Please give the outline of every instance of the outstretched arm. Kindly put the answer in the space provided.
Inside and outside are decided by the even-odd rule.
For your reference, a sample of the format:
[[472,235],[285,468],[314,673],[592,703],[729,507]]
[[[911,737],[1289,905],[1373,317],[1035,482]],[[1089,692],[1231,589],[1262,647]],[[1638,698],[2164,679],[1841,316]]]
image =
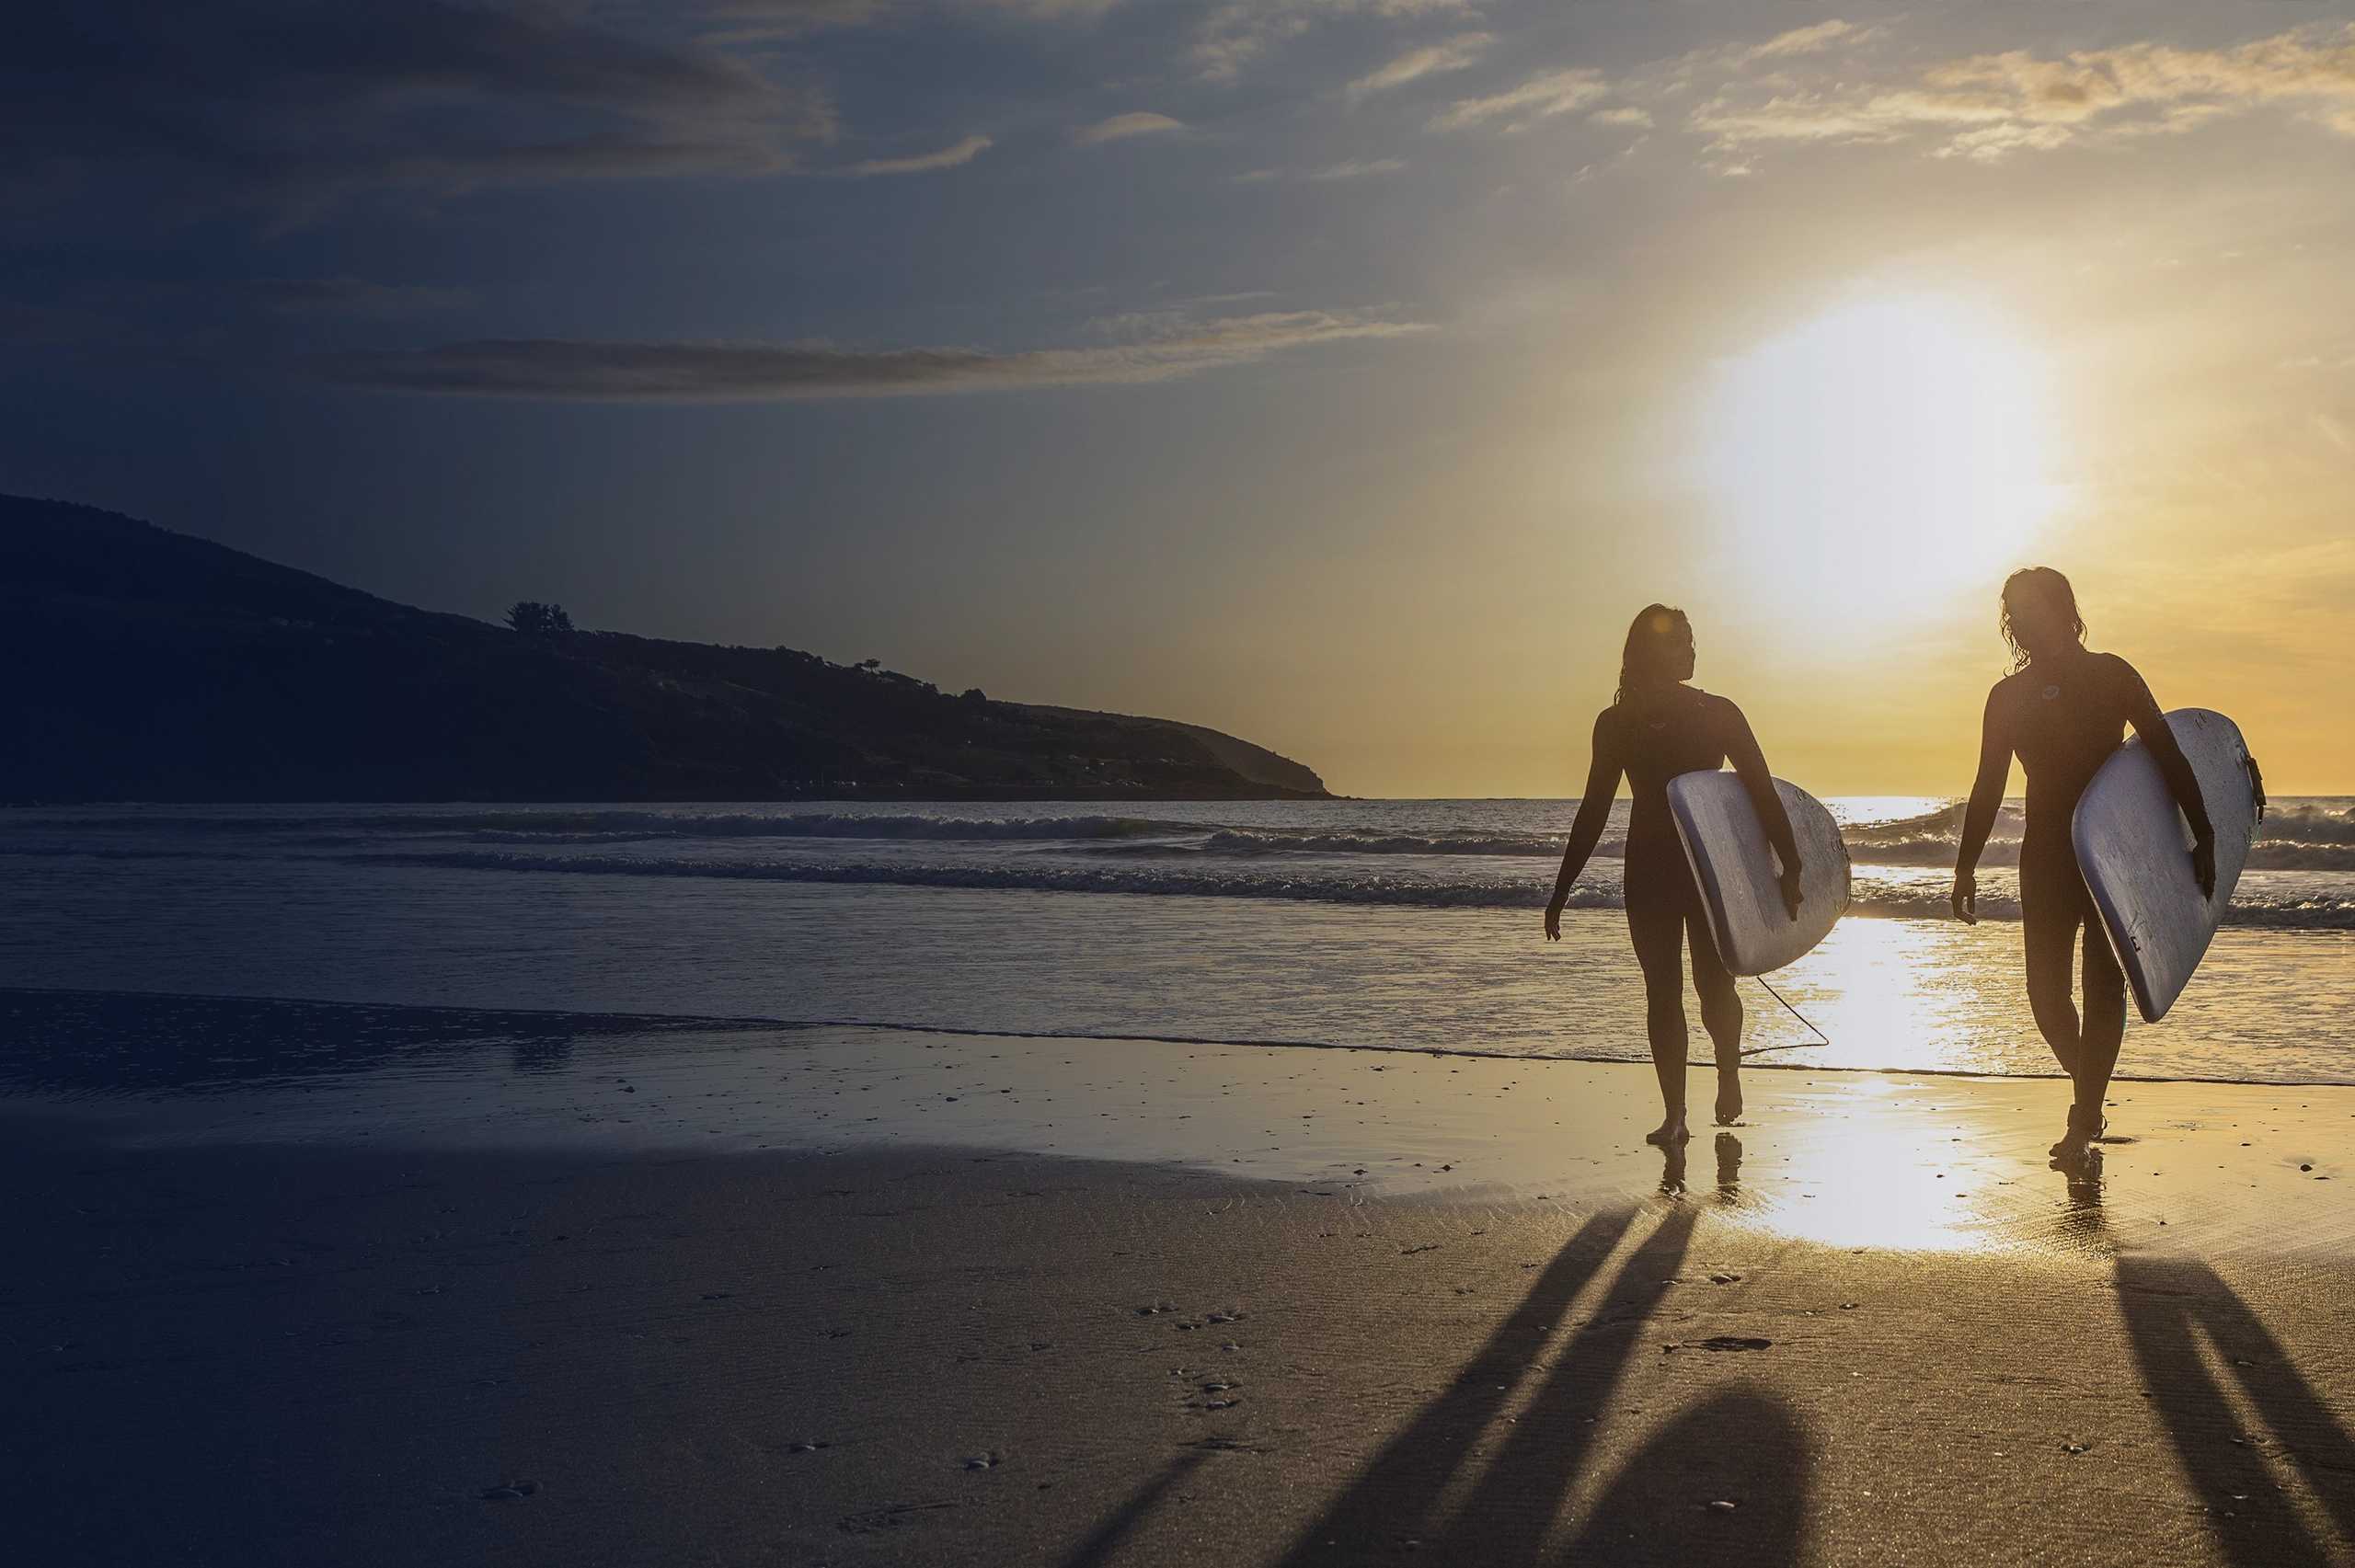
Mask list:
[[1751,798],[1766,836],[1781,864],[1780,886],[1788,916],[1796,921],[1801,898],[1799,889],[1800,862],[1792,828],[1761,750],[1744,715],[1729,704],[1730,722],[1723,741],[1727,754]]
[[2214,885],[2214,832],[2196,775],[2142,679],[2121,658],[2117,663],[2127,683],[2126,701],[2129,720],[2155,761],[2171,793],[2193,831],[2195,842],[2191,853],[2195,876],[2204,898],[2212,897]]
[[1609,709],[1597,718],[1593,733],[1592,761],[1585,791],[1574,822],[1557,882],[1544,916],[1546,940],[1559,940],[1559,917],[1575,880],[1582,871],[1604,829],[1624,768]]
[[1975,867],[2000,808],[2014,753],[1998,712],[1996,695],[1991,692],[1982,718],[1982,743],[1978,771],[1964,816],[1951,900],[1955,915],[1966,923],[1975,924]]

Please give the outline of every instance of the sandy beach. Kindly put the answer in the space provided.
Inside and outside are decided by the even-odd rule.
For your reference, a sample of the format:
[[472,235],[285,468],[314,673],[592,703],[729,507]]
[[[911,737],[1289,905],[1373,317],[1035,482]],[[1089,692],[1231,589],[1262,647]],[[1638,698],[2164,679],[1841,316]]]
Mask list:
[[[73,998],[11,992],[5,1317],[18,1418],[6,1430],[22,1550],[40,1562],[1028,1563],[2346,1562],[2355,1533],[2355,1356],[2345,1329],[2355,1194],[2355,1088],[2122,1082],[2098,1181],[2045,1168],[2062,1090],[2052,1082],[1753,1070],[1744,1127],[1695,1139],[1681,1166],[1637,1141],[1654,1103],[1648,1068],[1361,1051],[1226,1050],[1133,1041],[1073,1042],[555,1019],[419,1012]],[[124,1074],[139,1032],[152,1042],[139,1090],[98,1093],[41,1054],[70,1037]]]

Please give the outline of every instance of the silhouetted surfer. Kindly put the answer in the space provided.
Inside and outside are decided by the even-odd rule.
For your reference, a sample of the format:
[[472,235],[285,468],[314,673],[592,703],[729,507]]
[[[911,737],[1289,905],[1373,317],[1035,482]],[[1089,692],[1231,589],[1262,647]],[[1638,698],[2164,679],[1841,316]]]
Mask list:
[[[2055,1160],[2083,1160],[2106,1126],[2101,1111],[2123,1036],[2126,984],[2078,866],[2071,830],[2079,796],[2133,725],[2197,836],[2191,862],[2203,896],[2213,893],[2214,837],[2195,775],[2142,678],[2124,659],[2084,647],[2085,627],[2067,578],[2049,567],[2015,571],[2003,588],[2001,625],[2016,655],[2015,670],[1993,688],[1984,711],[1982,756],[1961,831],[1952,904],[1959,918],[1975,925],[1975,866],[2002,802],[2015,754],[2026,775],[2026,821],[2019,864],[2027,990],[2039,1029],[2075,1087],[2067,1132],[2051,1151]],[[2072,1000],[2070,968],[2082,927],[2083,1020]]]
[[1690,938],[1692,975],[1719,1072],[1715,1115],[1720,1126],[1736,1122],[1743,1107],[1738,1070],[1742,1014],[1733,979],[1721,963],[1666,796],[1668,781],[1686,772],[1717,770],[1729,757],[1750,794],[1782,868],[1780,883],[1786,909],[1798,908],[1800,864],[1791,827],[1758,745],[1741,711],[1730,701],[1688,687],[1696,658],[1690,623],[1683,611],[1654,603],[1637,614],[1626,635],[1617,698],[1594,722],[1592,766],[1544,922],[1547,940],[1559,940],[1559,913],[1604,828],[1623,772],[1633,795],[1624,862],[1625,907],[1631,940],[1646,982],[1648,1037],[1663,1099],[1664,1123],[1647,1140],[1670,1146],[1690,1137],[1684,1121],[1687,1034],[1681,968],[1684,944]]

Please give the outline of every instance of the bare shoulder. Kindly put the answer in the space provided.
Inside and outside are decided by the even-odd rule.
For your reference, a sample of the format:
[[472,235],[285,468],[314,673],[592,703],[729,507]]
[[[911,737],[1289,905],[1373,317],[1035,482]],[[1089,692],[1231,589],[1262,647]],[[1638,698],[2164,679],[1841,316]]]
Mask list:
[[2138,670],[2127,660],[2118,654],[2108,652],[2094,652],[2090,657],[2095,668],[2098,670],[2105,679],[2124,686],[2139,686],[2143,683]]
[[2113,701],[2121,704],[2130,715],[2156,708],[2155,701],[2145,681],[2129,661],[2115,653],[2094,652],[2088,661],[2102,686]]

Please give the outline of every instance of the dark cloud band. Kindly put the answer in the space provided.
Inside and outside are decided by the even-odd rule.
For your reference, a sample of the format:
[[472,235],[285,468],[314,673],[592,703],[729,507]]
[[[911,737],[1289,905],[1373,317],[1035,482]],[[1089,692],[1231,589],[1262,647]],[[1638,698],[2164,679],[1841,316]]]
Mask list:
[[450,192],[496,185],[790,166],[792,143],[831,133],[823,101],[774,86],[743,63],[715,53],[653,47],[545,8],[510,10],[423,0],[82,0],[15,8],[0,62],[0,184],[34,191],[126,177],[164,177],[178,201],[232,200],[295,209],[369,188]]
[[1116,347],[994,353],[965,349],[933,348],[863,352],[824,344],[604,342],[552,339],[481,339],[422,349],[322,354],[282,368],[304,379],[344,387],[431,395],[615,402],[710,402],[960,393],[1026,387],[1158,381],[1254,360],[1274,351],[1338,339],[1396,336],[1430,329],[1423,326],[1320,312],[1276,314],[1164,327],[1158,335]]

